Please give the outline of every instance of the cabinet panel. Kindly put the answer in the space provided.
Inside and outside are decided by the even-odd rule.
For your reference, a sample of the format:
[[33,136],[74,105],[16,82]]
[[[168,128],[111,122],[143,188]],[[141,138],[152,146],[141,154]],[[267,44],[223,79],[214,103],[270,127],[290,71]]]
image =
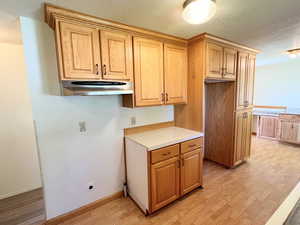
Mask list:
[[181,195],[183,195],[202,185],[202,179],[203,149],[201,148],[182,155],[181,166]]
[[248,54],[240,52],[239,54],[238,65],[237,84],[237,108],[244,108],[246,100],[246,90],[247,80],[246,82],[247,74],[247,73]]
[[179,157],[175,157],[156,164],[151,165],[151,188],[152,208],[152,212],[160,208],[177,199],[180,195],[179,190]]
[[100,79],[101,77],[100,45],[99,42],[99,34],[97,29],[88,27],[87,25],[80,25],[63,22],[60,22],[60,37],[61,41],[62,61],[63,75],[62,79]]
[[186,103],[187,99],[187,49],[182,47],[173,45],[165,44],[164,49],[164,72],[165,77],[164,84],[165,82],[166,104]]
[[125,33],[113,31],[103,30],[101,32],[102,63],[103,71],[103,78],[112,80],[116,79],[121,80],[128,80],[132,77],[133,73],[133,65],[132,44],[132,40],[130,35]]
[[254,88],[255,71],[256,61],[256,57],[253,55],[249,55],[248,64],[247,78],[246,87],[246,105],[253,106]]
[[216,44],[211,43],[207,43],[206,64],[206,77],[209,78],[221,79],[224,77],[222,76],[223,70],[222,72],[223,66],[223,47],[220,46]]
[[261,116],[260,118],[259,125],[259,129],[258,136],[263,137],[275,139],[277,135],[278,122],[278,118],[277,117],[267,116]]
[[163,44],[162,42],[141,38],[134,38],[134,58],[135,80],[135,90],[136,106],[160,105],[164,103],[163,98],[164,89],[163,86]]
[[236,116],[235,135],[235,148],[233,156],[233,165],[237,165],[238,164],[250,157],[251,151],[251,145],[252,125],[252,111],[240,111],[242,112],[237,112]]
[[288,142],[296,143],[300,143],[299,137],[298,139],[299,133],[298,135],[299,129],[299,123],[297,122],[291,121],[287,121],[283,120],[281,121],[280,122],[280,140]]
[[237,60],[237,50],[229,48],[224,48],[224,73],[223,71],[224,78],[231,79],[236,79]]

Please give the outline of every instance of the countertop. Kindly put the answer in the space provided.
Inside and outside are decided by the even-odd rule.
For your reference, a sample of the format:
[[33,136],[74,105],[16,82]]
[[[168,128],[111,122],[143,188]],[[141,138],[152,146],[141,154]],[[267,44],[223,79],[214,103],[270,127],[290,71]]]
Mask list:
[[149,151],[167,146],[190,140],[193,139],[204,136],[203,132],[199,132],[187,129],[176,127],[167,127],[169,128],[164,128],[133,134],[124,136],[127,138],[147,148],[148,152]]
[[254,109],[253,111],[253,115],[260,116],[278,116],[283,114],[294,115],[300,115],[300,109],[298,108],[289,108],[287,109]]

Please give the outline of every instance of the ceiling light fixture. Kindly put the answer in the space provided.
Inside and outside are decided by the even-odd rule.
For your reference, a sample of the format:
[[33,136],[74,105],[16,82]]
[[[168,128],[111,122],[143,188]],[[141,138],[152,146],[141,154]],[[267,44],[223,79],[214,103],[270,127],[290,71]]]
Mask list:
[[184,20],[191,24],[201,24],[206,22],[212,18],[215,15],[216,11],[216,0],[185,0],[184,4],[183,5],[183,9],[182,16]]
[[287,50],[285,53],[291,58],[297,58],[295,57],[300,56],[300,48],[296,48],[296,49]]

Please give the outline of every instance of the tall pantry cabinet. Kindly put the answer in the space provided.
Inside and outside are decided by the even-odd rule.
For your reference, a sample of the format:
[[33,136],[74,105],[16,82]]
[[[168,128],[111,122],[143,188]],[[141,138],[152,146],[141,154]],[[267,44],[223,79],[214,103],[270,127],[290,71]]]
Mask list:
[[189,40],[188,47],[189,68],[188,79],[188,104],[175,106],[175,119],[176,125],[182,127],[198,131],[205,132],[205,158],[223,165],[229,168],[233,167],[245,161],[251,155],[251,132],[255,67],[255,58],[258,51],[254,49],[205,33]]

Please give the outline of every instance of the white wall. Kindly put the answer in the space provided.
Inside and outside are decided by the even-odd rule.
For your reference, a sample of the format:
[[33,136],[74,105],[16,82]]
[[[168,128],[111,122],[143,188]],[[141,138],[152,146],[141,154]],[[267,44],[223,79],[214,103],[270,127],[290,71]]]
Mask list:
[[0,199],[8,197],[41,187],[41,180],[35,138],[32,115],[32,111],[27,81],[23,51],[23,46],[21,45],[0,43],[0,125],[0,141],[1,145],[0,150]]
[[[132,109],[121,108],[121,96],[81,96],[66,97],[58,96],[58,84],[54,33],[46,24],[23,17],[21,23],[27,66],[29,83],[31,90],[34,118],[37,122],[38,136],[45,193],[47,217],[49,219],[67,212],[121,190],[124,177],[123,148],[123,129],[130,126],[130,116],[136,116],[137,125],[142,125],[173,120],[173,106],[168,106]],[[87,132],[82,134],[79,132],[78,121],[86,121]],[[94,182],[96,189],[88,192],[88,182]]]
[[300,108],[300,59],[299,58],[295,59],[291,59],[287,61],[275,64],[260,66],[256,67],[255,93],[254,102],[255,100],[255,105],[287,106],[293,108]]

